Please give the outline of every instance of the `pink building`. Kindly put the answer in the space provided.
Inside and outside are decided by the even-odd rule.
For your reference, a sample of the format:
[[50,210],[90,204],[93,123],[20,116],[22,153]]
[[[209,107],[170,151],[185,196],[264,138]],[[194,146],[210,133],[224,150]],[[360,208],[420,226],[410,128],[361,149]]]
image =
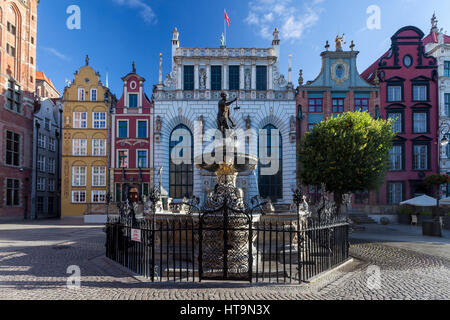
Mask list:
[[137,74],[134,63],[133,64],[133,71],[122,79],[124,83],[123,96],[117,104],[111,118],[111,126],[112,130],[111,135],[111,178],[111,190],[114,190],[113,200],[117,202],[126,200],[131,191],[138,191],[140,196],[147,195],[153,182],[153,122],[152,111],[153,107],[151,102],[144,92],[144,85],[145,79]]
[[395,126],[394,130],[398,133],[390,157],[390,168],[383,186],[378,192],[378,205],[397,205],[402,201],[423,194],[433,195],[431,190],[428,190],[423,181],[426,176],[438,172],[438,152],[437,148],[438,134],[438,68],[436,59],[425,54],[425,49],[423,41],[424,33],[416,27],[408,26],[399,30],[393,35],[391,49],[362,73],[362,78],[372,83],[380,84],[380,115],[384,118],[395,118]]

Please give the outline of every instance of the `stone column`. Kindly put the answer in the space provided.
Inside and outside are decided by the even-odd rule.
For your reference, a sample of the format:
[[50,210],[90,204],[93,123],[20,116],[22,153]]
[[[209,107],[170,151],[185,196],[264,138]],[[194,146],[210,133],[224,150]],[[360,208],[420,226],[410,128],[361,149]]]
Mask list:
[[177,64],[177,90],[182,90],[182,68],[181,64]]
[[251,89],[252,91],[256,90],[256,65],[254,61],[252,64],[252,71],[251,80],[252,78],[251,85]]
[[194,90],[199,90],[199,65],[197,64],[195,64],[194,69]]
[[211,90],[211,65],[208,63],[206,66],[206,73],[207,77],[206,82],[206,90]]
[[273,66],[271,62],[268,67],[268,90],[273,90]]
[[222,85],[222,89],[224,90],[228,90],[227,73],[227,69],[228,65],[226,64],[224,64],[223,67]]
[[244,90],[245,88],[245,75],[244,70],[245,72],[244,65],[244,64],[241,60],[240,69],[240,90]]

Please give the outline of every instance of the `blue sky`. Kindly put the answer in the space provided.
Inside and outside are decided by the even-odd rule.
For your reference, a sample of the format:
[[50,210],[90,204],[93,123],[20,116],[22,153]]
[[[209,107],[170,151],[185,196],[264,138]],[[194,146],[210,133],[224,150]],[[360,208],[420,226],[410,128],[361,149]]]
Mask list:
[[[325,41],[329,40],[333,48],[336,35],[345,33],[346,48],[353,39],[359,52],[358,66],[360,73],[389,48],[391,36],[400,28],[407,25],[417,26],[427,34],[430,30],[430,19],[435,10],[439,23],[439,27],[450,32],[450,1],[435,0],[247,0],[170,0],[42,0],[38,7],[37,67],[39,71],[44,71],[62,94],[66,79],[72,80],[74,72],[84,64],[85,55],[89,53],[91,64],[101,75],[103,82],[108,71],[110,88],[120,98],[122,90],[122,77],[131,71],[131,62],[135,60],[138,73],[147,79],[146,92],[150,97],[153,84],[157,83],[160,51],[164,56],[164,75],[170,71],[171,33],[175,25],[180,32],[181,47],[218,47],[224,19],[223,11],[225,7],[231,19],[227,42],[227,47],[270,47],[273,28],[278,27],[281,32],[281,60],[282,72],[287,75],[288,55],[293,53],[293,68],[295,86],[299,69],[303,69],[305,81],[314,79],[320,71],[321,65],[320,53],[324,50]],[[65,12],[70,5],[78,5],[81,10],[81,30],[70,30],[65,26],[69,15]],[[381,29],[369,30],[365,24],[370,15],[366,13],[370,5],[377,5],[381,10]]]

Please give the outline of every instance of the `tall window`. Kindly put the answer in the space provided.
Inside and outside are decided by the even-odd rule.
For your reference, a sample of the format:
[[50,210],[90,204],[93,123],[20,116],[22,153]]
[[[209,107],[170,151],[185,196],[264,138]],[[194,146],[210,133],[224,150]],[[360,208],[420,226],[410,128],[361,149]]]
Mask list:
[[92,167],[92,185],[95,187],[101,187],[106,186],[106,167]]
[[45,118],[44,122],[44,126],[46,130],[50,130],[50,119],[46,118]]
[[396,205],[403,201],[403,183],[399,182],[391,182],[387,184],[388,194],[388,203],[392,205]]
[[6,179],[6,206],[11,207],[20,205],[20,180],[14,179]]
[[76,166],[74,167],[73,167],[72,186],[77,187],[82,187],[86,186],[86,167]]
[[416,170],[428,170],[428,145],[424,145],[420,144],[422,145],[414,145],[413,148],[413,169]]
[[194,90],[194,66],[184,66],[184,90],[188,90],[190,91]]
[[72,202],[75,203],[86,203],[86,191],[73,191],[72,194]]
[[391,112],[389,113],[388,114],[388,119],[392,119],[394,120],[393,127],[393,132],[395,133],[399,133],[403,132],[403,128],[402,113],[400,112]]
[[79,88],[78,91],[78,101],[85,101],[85,90],[83,88]]
[[40,191],[45,191],[46,189],[46,178],[40,177],[37,180],[37,190]]
[[56,188],[56,180],[54,179],[49,179],[48,184],[48,191],[51,192],[55,192]]
[[129,108],[137,108],[138,106],[138,95],[136,94],[129,94],[128,97],[129,101],[128,102]]
[[54,197],[48,197],[48,211],[46,211],[50,214],[54,213]]
[[211,66],[211,90],[219,91],[222,90],[222,66]]
[[450,77],[450,61],[445,61],[444,64],[444,77]]
[[8,109],[9,109],[18,113],[21,113],[21,91],[19,86],[13,81],[8,81],[8,88],[7,103]]
[[56,160],[53,158],[49,158],[48,163],[48,173],[53,174],[57,173],[56,172]]
[[73,155],[76,156],[86,156],[87,154],[87,140],[85,139],[73,139]]
[[387,87],[387,91],[388,101],[391,102],[395,102],[402,101],[402,86],[395,86],[391,85]]
[[74,112],[74,128],[79,128],[83,129],[87,128],[87,113],[85,112]]
[[118,134],[118,138],[127,138],[128,136],[128,122],[126,121],[118,121],[118,128],[119,126]]
[[346,101],[342,98],[336,98],[332,99],[332,101],[333,106],[332,107],[332,112],[335,113],[343,113],[344,111],[344,101]]
[[240,86],[240,66],[229,66],[229,90],[239,90]]
[[416,133],[424,133],[428,132],[427,123],[428,123],[427,118],[427,113],[423,112],[414,112],[413,115],[413,132]]
[[48,141],[48,146],[49,150],[54,152],[56,149],[56,139],[54,138],[49,138]]
[[413,85],[413,100],[416,101],[427,101],[427,86],[425,85]]
[[46,136],[40,133],[38,135],[38,145],[39,147],[44,149],[46,148],[46,144],[47,138]]
[[141,138],[146,138],[148,137],[147,122],[146,120],[138,120],[138,133],[137,131],[138,136],[136,137]]
[[147,168],[148,166],[148,162],[147,151],[143,150],[139,150],[138,152],[137,150],[137,167],[140,168]]
[[94,122],[93,124],[93,128],[96,129],[105,129],[106,127],[106,113],[104,112],[94,112],[93,117]]
[[323,111],[323,102],[322,98],[310,98],[309,101],[309,112],[314,113],[322,113]]
[[398,171],[403,170],[403,147],[400,145],[394,145],[394,146],[390,151],[389,157],[390,161],[389,170],[392,171]]
[[[185,197],[191,198],[193,194],[193,137],[191,132],[185,125],[180,125],[175,128],[170,137],[170,169],[169,167],[170,175],[169,181],[170,187],[170,197],[177,199]],[[181,145],[186,146],[190,146],[190,148],[180,148]],[[187,149],[190,155],[184,153]],[[184,158],[186,161],[179,160]]]
[[6,131],[6,164],[12,166],[19,166],[20,162],[19,160],[20,158],[20,135],[12,132],[10,131]]
[[17,56],[16,55],[16,48],[8,43],[7,44],[7,53],[13,57]]
[[119,150],[118,153],[118,168],[128,168],[128,150]]
[[267,90],[267,67],[265,66],[257,66],[256,69],[256,90],[260,91],[264,91]]
[[[275,167],[273,163],[267,164],[260,162],[259,166],[259,187],[260,195],[263,199],[270,198],[274,202],[283,197],[282,188],[283,190],[282,177],[282,139],[281,135],[275,126],[269,125],[263,128],[263,133],[260,137],[260,139],[266,139],[267,148],[266,155],[271,159],[278,159],[278,168]],[[272,135],[276,134],[278,131],[279,146],[277,147],[272,145]],[[262,168],[274,168],[277,172],[273,174],[263,174]],[[262,141],[259,141],[260,146]],[[260,153],[260,158],[262,156]]]
[[355,98],[355,111],[368,112],[369,108],[369,99],[365,98]]
[[106,156],[106,140],[104,139],[93,139],[92,142],[92,155],[95,156]]
[[90,100],[93,101],[97,101],[97,89],[91,89],[90,94]]
[[38,213],[43,213],[44,211],[44,197],[37,197],[36,205],[36,209]]
[[12,23],[8,21],[7,24],[7,28],[8,32],[9,32],[14,35],[16,35],[16,26],[12,24]]
[[45,172],[46,170],[46,165],[45,167],[46,160],[45,156],[41,155],[38,158],[38,168],[40,172]]
[[444,98],[445,104],[445,108],[446,116],[449,117],[450,117],[450,93],[446,93]]

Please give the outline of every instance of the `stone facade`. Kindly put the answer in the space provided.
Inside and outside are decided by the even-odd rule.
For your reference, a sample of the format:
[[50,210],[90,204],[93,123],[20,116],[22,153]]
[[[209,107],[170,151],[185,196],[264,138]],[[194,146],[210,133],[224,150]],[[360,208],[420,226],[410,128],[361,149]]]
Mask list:
[[111,116],[112,132],[111,137],[112,141],[111,150],[111,190],[114,190],[113,198],[116,202],[125,201],[127,198],[130,190],[134,188],[139,191],[139,194],[148,196],[150,188],[153,186],[153,133],[154,131],[152,109],[152,104],[147,97],[144,90],[144,85],[145,79],[137,74],[133,62],[133,71],[121,79],[124,83],[122,97],[117,104]]
[[[206,130],[217,128],[218,102],[222,91],[228,94],[230,99],[239,98],[238,105],[240,109],[231,112],[238,129],[253,129],[257,132],[268,127],[278,129],[281,135],[282,163],[279,173],[277,196],[272,197],[275,202],[289,204],[292,198],[291,189],[296,187],[296,161],[295,94],[291,80],[291,71],[287,80],[280,72],[280,43],[278,30],[275,30],[272,48],[186,48],[180,47],[179,34],[175,28],[172,40],[172,62],[171,71],[163,82],[162,67],[162,59],[160,65],[159,82],[153,92],[155,125],[155,171],[163,167],[162,184],[172,198],[182,198],[186,192],[188,196],[195,195],[202,197],[213,188],[216,182],[215,177],[195,167],[188,168],[184,178],[188,180],[188,187],[177,190],[175,177],[169,178],[175,167],[170,162],[171,138],[174,130],[181,127],[190,131],[192,141]],[[249,173],[239,176],[237,186],[244,190],[247,199],[258,194],[259,186],[263,180],[259,174]],[[198,147],[192,152],[196,155],[202,154],[202,148]]]
[[47,99],[40,100],[34,115],[33,148],[33,158],[32,201],[31,215],[32,219],[49,218],[61,217],[60,207],[61,189],[60,183],[61,165],[61,140],[62,104],[60,99]]
[[[442,32],[444,31],[438,29],[437,25],[438,21],[434,15],[432,21],[432,27],[429,34],[423,40],[427,54],[437,58],[439,81],[438,85],[439,93],[439,141],[442,141],[446,137],[450,140],[450,37]],[[440,170],[442,174],[450,174],[450,144],[441,148],[440,159]],[[450,189],[443,186],[444,190],[443,189],[442,197],[450,196]]]
[[33,122],[36,62],[37,7],[39,0],[12,0],[0,2],[0,85],[2,89],[0,93],[0,149],[2,153],[0,163],[0,216],[9,216],[29,218],[31,210],[31,187],[33,160],[32,154],[33,146]]
[[[299,86],[297,90],[298,124],[298,139],[320,122],[330,117],[336,116],[344,112],[349,112],[360,111],[369,112],[374,118],[380,105],[379,90],[379,86],[370,84],[365,81],[361,78],[357,69],[357,57],[359,52],[354,50],[354,46],[353,41],[349,51],[344,51],[341,44],[342,39],[336,38],[336,51],[329,51],[329,45],[327,41],[326,51],[322,52],[322,67],[321,72],[315,80],[303,84],[302,73],[300,73]],[[353,198],[354,205],[367,204],[375,201],[375,195],[371,195],[366,191],[362,190],[360,193],[356,194]],[[312,200],[318,200],[319,196],[322,192],[318,186],[309,186],[309,192]]]
[[99,74],[95,72],[93,68],[89,66],[89,59],[87,56],[86,64],[77,71],[71,85],[65,88],[63,98],[63,104],[62,167],[62,177],[61,208],[63,216],[84,216],[89,203],[105,203],[109,193],[110,143],[110,113],[111,107],[115,102],[115,98],[105,86],[101,83]]
[[423,180],[427,176],[438,172],[438,153],[437,149],[438,137],[438,66],[435,58],[426,54],[423,41],[424,33],[416,27],[409,26],[400,29],[393,35],[391,48],[365,71],[362,73],[362,77],[369,82],[379,82],[381,88],[380,93],[381,104],[380,113],[382,117],[395,119],[394,129],[397,133],[391,153],[391,166],[386,176],[385,183],[378,191],[380,205],[396,205],[405,200],[424,194],[435,196],[432,190],[426,186]]

